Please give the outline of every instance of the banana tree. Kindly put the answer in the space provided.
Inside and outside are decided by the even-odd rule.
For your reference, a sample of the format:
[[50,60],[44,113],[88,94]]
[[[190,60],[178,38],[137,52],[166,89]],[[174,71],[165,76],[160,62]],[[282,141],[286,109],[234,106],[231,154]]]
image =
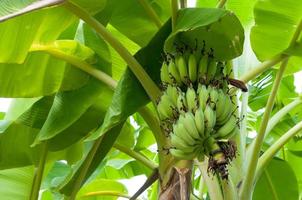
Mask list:
[[[0,113],[0,194],[5,199],[117,199],[121,198],[136,199],[200,199],[225,200],[300,199],[302,192],[301,162],[302,98],[298,89],[301,85],[302,55],[301,33],[302,27],[302,2],[291,0],[253,0],[243,4],[238,0],[199,0],[195,1],[177,0],[166,1],[161,0],[2,0],[0,6],[0,97],[13,99],[7,112]],[[121,179],[130,179],[138,175],[144,175],[147,181],[125,185]],[[137,192],[129,194],[129,188],[137,188]]]

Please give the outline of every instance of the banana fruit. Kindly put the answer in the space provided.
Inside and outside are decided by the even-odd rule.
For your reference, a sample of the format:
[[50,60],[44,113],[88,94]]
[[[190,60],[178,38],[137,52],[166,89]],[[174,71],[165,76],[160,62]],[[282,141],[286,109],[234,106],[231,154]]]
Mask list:
[[160,76],[164,90],[157,105],[157,109],[163,130],[169,138],[168,143],[170,147],[169,151],[176,159],[191,160],[196,158],[202,162],[206,156],[209,158],[209,171],[220,175],[221,179],[227,179],[228,175],[227,166],[235,156],[236,150],[236,146],[229,140],[239,133],[238,120],[234,113],[237,104],[232,102],[232,97],[228,93],[229,88],[228,83],[228,77],[226,74],[225,62],[215,60],[213,52],[207,53],[203,52],[199,55],[191,50],[190,52],[178,52],[177,55],[170,55],[162,65],[160,72]]

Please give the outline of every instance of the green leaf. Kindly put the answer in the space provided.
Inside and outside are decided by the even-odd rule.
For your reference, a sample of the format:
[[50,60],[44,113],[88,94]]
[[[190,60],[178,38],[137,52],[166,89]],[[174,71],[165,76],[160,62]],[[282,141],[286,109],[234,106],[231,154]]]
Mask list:
[[302,161],[301,157],[294,154],[290,151],[286,151],[286,158],[287,162],[288,162],[295,173],[296,176],[298,181],[299,187],[299,191],[301,191],[302,189]]
[[[127,69],[125,73],[119,82],[113,96],[111,105],[108,110],[105,117],[104,122],[101,127],[92,134],[89,139],[94,139],[98,137],[106,132],[115,126],[124,121],[132,114],[136,112],[139,108],[145,105],[150,101],[146,93],[143,88],[130,69]],[[139,52],[135,54],[135,57],[139,62],[145,69],[150,76],[156,83],[160,83],[160,76],[159,78],[161,63],[162,59],[160,50],[163,49],[163,44],[165,40],[169,34],[171,30],[170,22],[165,24],[146,47],[142,48]]]
[[71,0],[71,2],[75,3],[82,8],[88,11],[89,13],[94,14],[98,12],[99,12],[104,9],[107,2],[107,0]]
[[291,39],[298,24],[302,18],[302,2],[294,0],[280,0],[276,1],[272,0],[263,0],[257,2],[254,9],[256,23],[252,29],[251,34],[251,41],[252,47],[258,58],[261,61],[269,59],[287,49],[289,45]]
[[[265,107],[267,101],[271,91],[273,82],[277,72],[274,68],[263,73],[256,79],[252,81],[252,84],[249,89],[249,105],[251,109],[255,111]],[[276,101],[280,106],[286,105],[292,101],[292,99],[297,97],[297,93],[295,91],[294,83],[294,79],[293,75],[289,75],[291,76],[287,76],[282,79],[280,87],[277,94]]]
[[[82,173],[84,173],[84,179],[82,183],[81,181],[81,186],[86,181],[97,168],[106,156],[109,151],[117,138],[122,128],[123,123],[120,123],[120,124],[116,126],[107,132],[102,139],[100,143],[97,147],[97,149],[94,155],[91,155],[88,154],[71,176],[62,183],[60,187],[60,192],[66,195],[70,195],[74,188],[74,183],[75,185],[77,181],[82,180],[81,177]],[[87,166],[87,159],[90,160],[92,156],[93,156],[92,160]]]
[[241,55],[243,49],[244,35],[243,27],[237,17],[232,13],[222,9],[200,8],[187,8],[179,11],[175,27],[175,31],[171,34],[165,43],[165,51],[171,53],[175,53],[177,46],[182,46],[186,44],[193,48],[197,45],[197,49],[202,49],[205,41],[205,50],[209,52],[213,49],[215,58],[219,60],[229,60]]
[[[128,193],[126,188],[123,184],[113,180],[103,179],[96,179],[89,183],[83,187],[82,187],[77,196],[77,199],[98,200],[110,200],[117,199],[117,195],[125,195],[128,196],[127,193]],[[100,195],[94,194],[92,193],[97,193],[97,192],[101,193]],[[104,193],[106,194],[108,195],[104,195]],[[111,195],[113,194],[117,194],[115,195]]]
[[135,137],[134,139],[135,135],[135,131],[132,125],[128,122],[126,122],[123,127],[121,131],[119,136],[118,137],[116,142],[120,144],[128,147],[131,148],[133,147],[135,142]]
[[[146,46],[158,30],[158,29],[152,20],[142,6],[137,0],[130,0],[124,1],[116,0],[112,0],[108,2],[108,9],[112,9],[111,17],[109,23],[114,27],[120,32],[125,35],[130,39],[142,47]],[[164,0],[146,0],[149,4],[154,10],[160,18],[163,23],[167,21],[169,17],[170,13],[170,6],[168,1]],[[103,18],[97,16],[100,20]]]
[[18,168],[3,170],[0,171],[0,195],[7,200],[21,200],[28,199],[28,198],[30,194],[31,187],[28,187],[32,184],[34,173],[34,167],[32,166],[27,166],[29,167]]
[[[241,23],[245,25],[245,26],[250,24],[253,20],[254,19],[253,12],[254,5],[257,0],[253,0],[245,1],[243,4],[241,0],[227,0],[225,4],[225,8],[235,13],[236,16],[240,19]],[[217,3],[218,3],[217,0],[197,0],[197,6],[200,7],[216,7]]]
[[295,174],[293,170],[287,162],[282,160],[277,159],[273,159],[264,171],[256,184],[253,196],[253,200],[273,200],[280,199],[297,200],[299,197],[298,185],[297,180]]
[[[36,44],[47,43],[53,41],[58,38],[61,33],[72,23],[75,22],[76,19],[72,14],[67,12],[64,8],[57,7],[53,8],[41,10],[9,20],[0,24],[0,52],[2,52],[0,56],[0,63],[16,63],[20,64],[23,63],[33,43]],[[60,21],[60,23],[56,22]]]

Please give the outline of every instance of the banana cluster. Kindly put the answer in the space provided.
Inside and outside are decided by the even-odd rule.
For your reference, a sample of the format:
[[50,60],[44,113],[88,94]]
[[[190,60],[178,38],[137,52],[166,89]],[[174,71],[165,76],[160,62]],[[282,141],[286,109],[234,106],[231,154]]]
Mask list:
[[225,73],[225,65],[221,62],[215,61],[213,57],[206,54],[198,56],[194,53],[187,53],[168,58],[163,64],[161,70],[161,80],[164,89],[157,106],[158,113],[165,131],[170,138],[171,146],[169,152],[175,157],[179,159],[191,160],[196,158],[202,161],[205,156],[209,157],[209,171],[220,174],[222,178],[227,178],[227,164],[236,156],[236,145],[228,140],[239,132],[238,120],[234,113],[237,107],[233,101],[233,97],[228,94],[229,88]]

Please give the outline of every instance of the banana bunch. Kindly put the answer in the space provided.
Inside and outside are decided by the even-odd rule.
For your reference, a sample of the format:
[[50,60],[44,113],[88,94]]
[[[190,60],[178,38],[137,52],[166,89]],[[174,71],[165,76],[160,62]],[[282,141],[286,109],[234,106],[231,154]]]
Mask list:
[[218,62],[214,60],[213,56],[208,55],[196,56],[195,53],[191,53],[185,54],[176,55],[175,58],[169,58],[163,63],[160,76],[163,84],[168,85],[166,84],[171,84],[179,86],[188,85],[193,84],[197,82],[201,82],[207,84],[209,84],[214,81],[218,78],[222,80],[222,71],[224,66],[222,62]]
[[170,138],[170,147],[169,152],[178,159],[191,160],[196,158],[202,162],[205,156],[209,157],[209,170],[220,175],[223,179],[228,177],[227,164],[236,156],[236,145],[229,140],[239,133],[238,118],[233,114],[237,107],[234,102],[233,97],[228,94],[228,84],[225,72],[225,66],[223,62],[215,61],[212,55],[206,54],[197,55],[196,53],[184,53],[168,57],[162,66],[160,75],[162,83],[164,89],[157,105],[157,110],[162,123],[168,124],[170,128],[164,130]]

